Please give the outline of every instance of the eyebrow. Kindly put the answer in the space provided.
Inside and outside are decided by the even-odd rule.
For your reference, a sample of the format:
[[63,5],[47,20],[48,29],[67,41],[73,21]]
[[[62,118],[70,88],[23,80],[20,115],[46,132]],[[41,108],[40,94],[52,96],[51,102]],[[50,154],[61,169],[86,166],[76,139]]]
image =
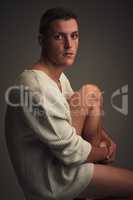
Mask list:
[[[66,33],[64,32],[57,32],[59,31],[55,32],[55,33],[62,34],[62,35]],[[70,33],[72,34],[76,33],[76,34],[80,32],[78,31],[74,31]]]
[[74,33],[79,33],[79,31],[73,31],[75,32],[71,32]]

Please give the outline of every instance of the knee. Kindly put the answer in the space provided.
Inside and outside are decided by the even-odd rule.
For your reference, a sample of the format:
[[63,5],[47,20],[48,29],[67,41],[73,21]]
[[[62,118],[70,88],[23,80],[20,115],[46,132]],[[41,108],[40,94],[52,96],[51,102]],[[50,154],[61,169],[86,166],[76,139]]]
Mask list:
[[103,97],[101,89],[97,86],[92,84],[85,84],[87,85],[83,85],[81,88],[80,93],[81,91],[81,96],[83,97],[85,104],[89,109],[91,112],[91,110],[93,111],[94,110],[99,112],[99,111],[103,110]]
[[102,92],[98,86],[91,84],[86,84],[82,86],[79,91],[75,92],[71,97],[69,100],[69,102],[70,106],[74,108],[75,106],[75,108],[80,110],[82,108],[87,108],[88,110],[88,106],[90,109],[93,105],[96,109],[97,105],[99,108],[99,106],[101,107],[103,101]]
[[83,91],[84,91],[85,94],[89,94],[87,93],[97,95],[102,95],[102,91],[101,90],[97,85],[91,84],[86,84],[82,86],[80,90]]
[[103,98],[101,89],[97,86],[92,84],[85,84],[87,85],[83,85],[81,88],[82,97],[83,96],[85,96],[88,100],[89,101],[101,102]]

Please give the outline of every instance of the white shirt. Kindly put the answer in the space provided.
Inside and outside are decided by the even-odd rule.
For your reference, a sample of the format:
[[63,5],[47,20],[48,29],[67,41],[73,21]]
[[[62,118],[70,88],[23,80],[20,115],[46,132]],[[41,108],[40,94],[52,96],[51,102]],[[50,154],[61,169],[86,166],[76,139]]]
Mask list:
[[[42,200],[69,200],[78,196],[87,186],[92,178],[94,165],[91,163],[86,162],[88,156],[91,150],[91,144],[86,141],[80,136],[76,134],[76,131],[72,124],[69,105],[67,100],[73,93],[70,83],[64,73],[61,74],[60,78],[62,93],[55,82],[47,74],[39,70],[25,70],[18,78],[15,85],[26,87],[21,97],[25,97],[23,104],[14,115],[11,121],[12,130],[13,134],[17,131],[15,135],[13,144],[16,144],[16,148],[17,154],[12,156],[12,161],[17,164],[14,165],[19,180],[27,199]],[[15,124],[15,117],[17,118],[17,122]]]

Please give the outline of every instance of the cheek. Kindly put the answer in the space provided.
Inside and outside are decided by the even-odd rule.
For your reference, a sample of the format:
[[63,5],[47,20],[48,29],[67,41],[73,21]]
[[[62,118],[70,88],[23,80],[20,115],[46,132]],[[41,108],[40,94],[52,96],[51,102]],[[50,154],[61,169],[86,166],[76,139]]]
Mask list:
[[58,57],[62,54],[64,50],[63,45],[57,44],[55,44],[51,46],[51,52],[53,56]]
[[78,40],[75,44],[75,48],[78,49],[79,43],[79,42]]
[[72,47],[75,52],[77,52],[79,44],[78,41],[74,41]]
[[47,53],[48,53],[49,58],[53,59],[54,60],[62,59],[61,58],[63,50],[60,45],[54,44],[49,44]]
[[61,51],[59,50],[63,49],[63,44],[62,44],[58,42],[54,42],[49,44],[49,48],[50,48],[54,51]]

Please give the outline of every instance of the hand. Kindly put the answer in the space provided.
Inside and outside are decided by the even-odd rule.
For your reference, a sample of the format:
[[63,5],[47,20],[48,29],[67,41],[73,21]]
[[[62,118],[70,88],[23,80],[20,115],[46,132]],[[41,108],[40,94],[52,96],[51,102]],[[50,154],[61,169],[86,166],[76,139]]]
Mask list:
[[108,149],[108,154],[106,160],[105,159],[104,164],[106,164],[111,163],[115,161],[116,153],[116,145],[113,141],[109,136],[105,130],[104,128],[102,131],[102,137],[101,135],[102,139],[101,138],[102,141],[100,142],[104,141],[104,144],[105,142]]
[[112,141],[111,140],[110,145],[108,148],[109,148],[109,154],[107,155],[107,159],[106,163],[111,163],[115,161],[116,155],[116,144]]
[[107,147],[100,147],[92,146],[91,151],[88,156],[87,160],[90,162],[99,163],[103,164],[104,160],[106,160],[106,158],[108,151]]

